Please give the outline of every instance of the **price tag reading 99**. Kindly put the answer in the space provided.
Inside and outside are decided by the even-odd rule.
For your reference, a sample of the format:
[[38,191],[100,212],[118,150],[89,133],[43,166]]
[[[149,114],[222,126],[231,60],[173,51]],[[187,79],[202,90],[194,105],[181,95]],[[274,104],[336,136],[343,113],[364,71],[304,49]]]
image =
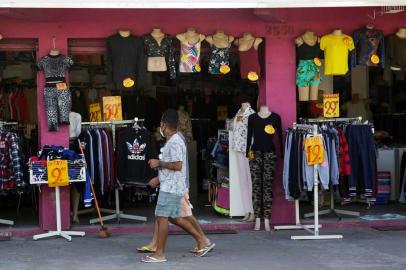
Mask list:
[[329,118],[339,117],[339,94],[324,94],[323,97],[323,113],[324,117]]
[[315,137],[307,138],[305,140],[305,147],[307,163],[309,165],[322,164],[324,161],[324,146],[322,138],[319,136]]
[[109,96],[107,97],[103,97],[103,115],[104,121],[110,121],[115,120],[119,121],[122,120],[122,108],[121,97],[119,96]]
[[67,160],[53,160],[47,162],[48,182],[48,186],[51,187],[64,186],[68,186],[69,184],[68,169],[68,165]]

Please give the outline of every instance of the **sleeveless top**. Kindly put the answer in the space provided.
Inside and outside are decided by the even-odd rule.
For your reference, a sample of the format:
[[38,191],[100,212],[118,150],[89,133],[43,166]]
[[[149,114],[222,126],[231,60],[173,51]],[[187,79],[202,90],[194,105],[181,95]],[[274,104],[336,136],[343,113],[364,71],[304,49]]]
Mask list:
[[211,54],[209,60],[209,73],[212,74],[221,74],[220,69],[221,65],[225,65],[229,66],[230,65],[229,60],[230,54],[229,56],[229,51],[231,47],[231,44],[224,48],[220,48],[214,45],[214,41],[211,47]]
[[256,72],[260,77],[260,66],[259,61],[258,52],[254,47],[254,43],[255,45],[256,38],[255,38],[250,49],[246,51],[239,51],[240,61],[240,70],[241,78],[243,79],[247,79],[248,77],[248,73],[251,72]]
[[320,58],[321,57],[321,53],[320,44],[317,42],[315,45],[311,46],[304,42],[303,43],[303,44],[297,47],[296,51],[297,59],[300,60],[314,60],[314,58],[318,57]]
[[195,73],[200,71],[196,70],[196,65],[198,65],[200,60],[201,48],[201,42],[199,39],[199,41],[195,43],[191,43],[189,42],[185,44],[186,43],[181,43],[181,55],[179,67],[179,71],[183,73]]

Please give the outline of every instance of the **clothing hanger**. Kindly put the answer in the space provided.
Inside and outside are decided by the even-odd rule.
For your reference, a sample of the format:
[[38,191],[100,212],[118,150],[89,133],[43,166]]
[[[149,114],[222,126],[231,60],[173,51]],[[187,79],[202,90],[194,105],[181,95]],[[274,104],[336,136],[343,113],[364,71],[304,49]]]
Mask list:
[[138,123],[138,119],[139,121],[138,117],[135,117],[134,120],[133,128],[136,130],[142,129],[141,128],[141,127]]

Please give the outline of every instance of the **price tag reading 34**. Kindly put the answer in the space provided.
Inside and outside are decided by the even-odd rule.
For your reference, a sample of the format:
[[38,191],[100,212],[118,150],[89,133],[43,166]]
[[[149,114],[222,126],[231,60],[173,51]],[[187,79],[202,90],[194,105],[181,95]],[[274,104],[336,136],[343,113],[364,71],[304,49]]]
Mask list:
[[68,169],[68,165],[67,160],[53,160],[47,162],[48,182],[48,186],[51,187],[64,186],[68,186],[69,184]]
[[323,113],[324,117],[329,118],[339,117],[339,94],[324,94],[323,97]]
[[103,97],[103,115],[104,121],[111,121],[115,120],[118,121],[122,120],[122,109],[121,96],[105,96],[107,97]]
[[306,138],[305,141],[305,147],[307,163],[309,165],[322,164],[324,161],[324,146],[323,141],[321,136],[317,136],[315,137]]

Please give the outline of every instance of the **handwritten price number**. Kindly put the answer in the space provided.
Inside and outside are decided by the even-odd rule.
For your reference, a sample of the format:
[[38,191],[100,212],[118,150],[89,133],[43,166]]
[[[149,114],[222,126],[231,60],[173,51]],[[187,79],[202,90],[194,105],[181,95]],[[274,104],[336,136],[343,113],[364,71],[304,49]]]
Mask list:
[[324,117],[331,118],[335,117],[339,117],[339,95],[337,94],[327,94],[323,96],[323,111]]
[[51,187],[61,186],[65,186],[69,185],[67,161],[65,160],[57,160],[53,161],[49,161],[48,164],[48,185]]
[[309,165],[322,164],[324,161],[324,148],[323,143],[320,137],[315,137],[313,138],[307,138],[305,143],[306,151],[307,164]]
[[104,109],[104,119],[107,120],[117,120],[118,116],[119,109],[119,105],[117,104],[105,104]]
[[338,109],[339,101],[326,101],[325,104],[325,110],[327,115],[334,115],[337,109]]

